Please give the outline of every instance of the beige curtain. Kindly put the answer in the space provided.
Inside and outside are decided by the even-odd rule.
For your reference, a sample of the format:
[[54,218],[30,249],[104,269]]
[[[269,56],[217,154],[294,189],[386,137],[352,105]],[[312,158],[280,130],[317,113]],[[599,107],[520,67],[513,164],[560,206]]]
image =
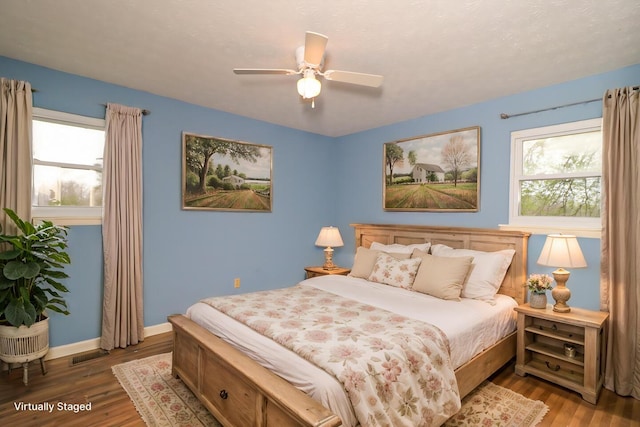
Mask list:
[[[32,127],[32,92],[30,83],[26,82],[0,78],[0,207],[7,207],[13,209],[22,219],[31,220],[31,187],[32,153],[31,149]],[[0,222],[3,232],[8,233],[16,232],[13,224],[0,209]]]
[[140,109],[108,103],[106,115],[106,136],[103,171],[104,192],[103,211],[104,292],[101,348],[106,350],[136,344],[144,340],[143,302],[142,241],[142,113]]
[[640,398],[640,278],[639,274],[640,254],[638,247],[640,243],[640,118],[639,91],[635,88],[624,88],[606,91],[603,100],[603,227],[601,243],[601,309],[610,312],[605,377],[605,387],[621,395]]

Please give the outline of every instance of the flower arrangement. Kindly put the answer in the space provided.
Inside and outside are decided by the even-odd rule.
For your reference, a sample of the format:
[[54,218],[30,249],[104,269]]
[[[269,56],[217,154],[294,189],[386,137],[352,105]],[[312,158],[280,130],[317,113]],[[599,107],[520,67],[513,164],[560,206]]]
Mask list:
[[544,293],[548,290],[552,289],[553,278],[547,274],[531,274],[526,283],[527,287],[531,292],[540,294]]

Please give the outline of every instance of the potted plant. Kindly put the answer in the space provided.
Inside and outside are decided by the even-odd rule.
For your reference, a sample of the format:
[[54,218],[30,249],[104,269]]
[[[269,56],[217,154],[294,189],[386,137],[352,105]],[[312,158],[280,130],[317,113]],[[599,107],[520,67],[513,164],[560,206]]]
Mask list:
[[526,285],[530,292],[529,305],[533,308],[546,308],[547,302],[547,298],[546,291],[552,289],[553,278],[549,275],[545,274],[533,274],[529,276]]
[[[70,262],[70,257],[65,251],[67,244],[67,227],[58,226],[49,221],[45,221],[35,224],[20,219],[16,213],[10,209],[4,207],[4,211],[18,229],[18,235],[0,234],[0,359],[7,363],[22,363],[25,368],[24,381],[26,385],[26,368],[29,361],[43,358],[49,349],[48,334],[48,319],[45,310],[50,310],[68,315],[67,305],[61,294],[69,291],[59,280],[69,277],[62,269]],[[40,364],[44,373],[44,364]]]

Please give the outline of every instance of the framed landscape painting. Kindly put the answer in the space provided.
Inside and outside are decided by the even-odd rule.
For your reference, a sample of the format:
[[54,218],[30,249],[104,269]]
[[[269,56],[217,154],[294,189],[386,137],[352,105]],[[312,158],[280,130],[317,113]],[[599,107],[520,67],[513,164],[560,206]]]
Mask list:
[[472,212],[479,210],[480,170],[480,126],[466,128],[416,137],[384,144],[384,160],[383,209],[391,211],[433,211]]
[[272,147],[264,145],[254,144],[215,137],[199,135],[183,132],[182,137],[183,164],[182,191],[182,209],[189,209],[235,211],[272,212]]

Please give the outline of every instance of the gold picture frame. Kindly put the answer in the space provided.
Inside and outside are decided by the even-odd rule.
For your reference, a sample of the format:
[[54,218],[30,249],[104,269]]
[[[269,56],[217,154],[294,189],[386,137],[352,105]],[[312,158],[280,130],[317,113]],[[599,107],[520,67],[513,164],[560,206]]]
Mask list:
[[268,212],[272,212],[272,146],[255,144],[222,138],[182,132],[182,210],[202,210]]
[[478,212],[480,202],[480,126],[476,126],[426,135],[385,143],[383,147],[383,209],[387,211],[463,212]]

